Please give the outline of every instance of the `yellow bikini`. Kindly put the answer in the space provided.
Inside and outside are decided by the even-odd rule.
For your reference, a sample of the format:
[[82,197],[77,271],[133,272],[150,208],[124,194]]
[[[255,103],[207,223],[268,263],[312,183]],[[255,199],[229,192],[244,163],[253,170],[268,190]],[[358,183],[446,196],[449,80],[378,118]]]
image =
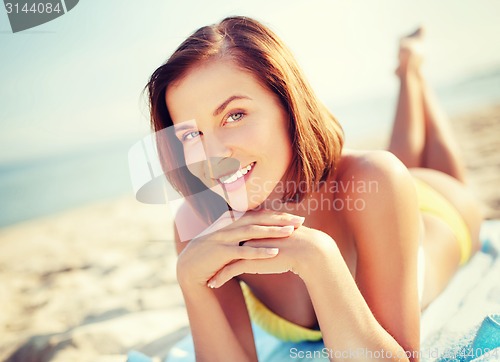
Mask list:
[[[322,339],[322,335],[320,331],[306,328],[295,324],[277,315],[264,305],[252,292],[248,286],[244,282],[240,282],[243,293],[250,316],[251,320],[267,332],[284,341],[294,342],[309,341],[318,341]],[[427,184],[420,180],[414,179],[419,201],[419,208],[421,212],[431,214],[438,217],[446,223],[454,233],[459,244],[461,252],[461,257],[460,264],[464,264],[471,256],[471,237],[464,220],[455,208],[441,195]],[[418,274],[423,275],[423,267]],[[419,252],[419,258],[424,254]]]
[[439,193],[426,183],[418,179],[414,179],[414,180],[419,200],[419,208],[421,212],[433,215],[439,218],[447,224],[454,233],[459,245],[461,257],[460,261],[460,265],[464,264],[470,258],[472,249],[472,242],[469,230],[463,218],[453,205]]
[[284,341],[294,342],[309,341],[318,341],[322,339],[321,331],[309,329],[293,323],[279,316],[266,307],[251,291],[249,287],[243,282],[239,282],[243,292],[251,320],[258,325],[264,330],[269,333]]

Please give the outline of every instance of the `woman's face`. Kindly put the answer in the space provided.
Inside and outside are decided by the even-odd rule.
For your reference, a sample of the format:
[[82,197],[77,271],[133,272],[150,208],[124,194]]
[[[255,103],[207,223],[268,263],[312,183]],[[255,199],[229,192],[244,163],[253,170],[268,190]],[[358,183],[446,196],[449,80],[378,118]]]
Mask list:
[[288,118],[276,95],[261,85],[253,75],[242,70],[229,60],[219,60],[207,62],[193,68],[181,79],[168,87],[166,93],[166,103],[173,121],[175,135],[182,142],[186,164],[191,172],[210,188],[224,198],[233,209],[243,211],[257,207],[268,198],[277,184],[281,181],[290,164],[292,156],[292,148],[288,133]]

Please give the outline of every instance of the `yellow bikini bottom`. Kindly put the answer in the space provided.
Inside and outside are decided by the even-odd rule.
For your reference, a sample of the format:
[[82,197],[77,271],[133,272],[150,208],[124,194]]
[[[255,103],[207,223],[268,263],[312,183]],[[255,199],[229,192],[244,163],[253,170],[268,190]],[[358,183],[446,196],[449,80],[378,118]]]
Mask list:
[[421,212],[432,215],[440,219],[448,225],[448,226],[454,234],[460,249],[460,265],[462,265],[468,261],[471,255],[472,247],[472,242],[470,233],[466,224],[463,218],[453,205],[439,193],[426,183],[421,180],[414,178],[414,181],[416,188],[419,201],[419,208]]
[[[318,341],[322,339],[321,331],[306,328],[295,324],[283,318],[276,314],[264,305],[252,292],[249,286],[242,282],[240,283],[251,320],[268,333],[284,341],[294,342],[309,341]],[[421,180],[414,179],[419,201],[419,208],[421,212],[430,214],[436,216],[445,222],[453,232],[459,244],[461,255],[460,264],[464,264],[471,256],[471,237],[464,220],[455,208],[440,194]]]

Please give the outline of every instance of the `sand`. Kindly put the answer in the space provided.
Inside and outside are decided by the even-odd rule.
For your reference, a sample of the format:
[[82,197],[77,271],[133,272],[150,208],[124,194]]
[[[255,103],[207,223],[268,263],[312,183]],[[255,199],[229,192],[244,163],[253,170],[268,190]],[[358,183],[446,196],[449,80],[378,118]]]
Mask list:
[[[175,279],[175,256],[171,216],[166,207],[140,204],[131,195],[117,200],[105,201],[60,214],[21,223],[0,230],[0,360],[15,361],[125,361],[126,352],[133,348],[162,360],[171,346],[188,332],[188,322],[181,294]],[[468,171],[468,182],[473,193],[482,201],[485,215],[490,218],[500,218],[500,105],[492,105],[452,119],[453,129],[460,143]],[[380,148],[385,140],[383,136],[375,140],[366,140],[359,144]]]

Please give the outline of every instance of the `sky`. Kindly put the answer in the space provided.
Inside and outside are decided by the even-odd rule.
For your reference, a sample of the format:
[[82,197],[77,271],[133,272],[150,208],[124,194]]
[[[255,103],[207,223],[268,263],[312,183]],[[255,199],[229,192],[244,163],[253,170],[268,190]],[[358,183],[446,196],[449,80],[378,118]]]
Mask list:
[[319,96],[330,108],[372,95],[393,92],[397,84],[393,73],[396,63],[398,38],[423,23],[427,28],[425,72],[433,84],[442,84],[481,71],[500,66],[500,47],[497,40],[500,34],[500,2],[491,0],[461,1],[444,0],[437,2],[432,0],[412,1],[391,0],[369,1],[360,0],[344,1],[327,0],[181,1],[154,0],[138,2],[118,0],[96,1],[81,0],[74,9],[49,23],[15,34],[11,31],[5,9],[0,9],[0,164],[64,151],[73,148],[140,138],[149,132],[147,103],[142,91],[149,77],[188,35],[201,26],[214,23],[229,15],[252,16],[272,28],[292,50]]

